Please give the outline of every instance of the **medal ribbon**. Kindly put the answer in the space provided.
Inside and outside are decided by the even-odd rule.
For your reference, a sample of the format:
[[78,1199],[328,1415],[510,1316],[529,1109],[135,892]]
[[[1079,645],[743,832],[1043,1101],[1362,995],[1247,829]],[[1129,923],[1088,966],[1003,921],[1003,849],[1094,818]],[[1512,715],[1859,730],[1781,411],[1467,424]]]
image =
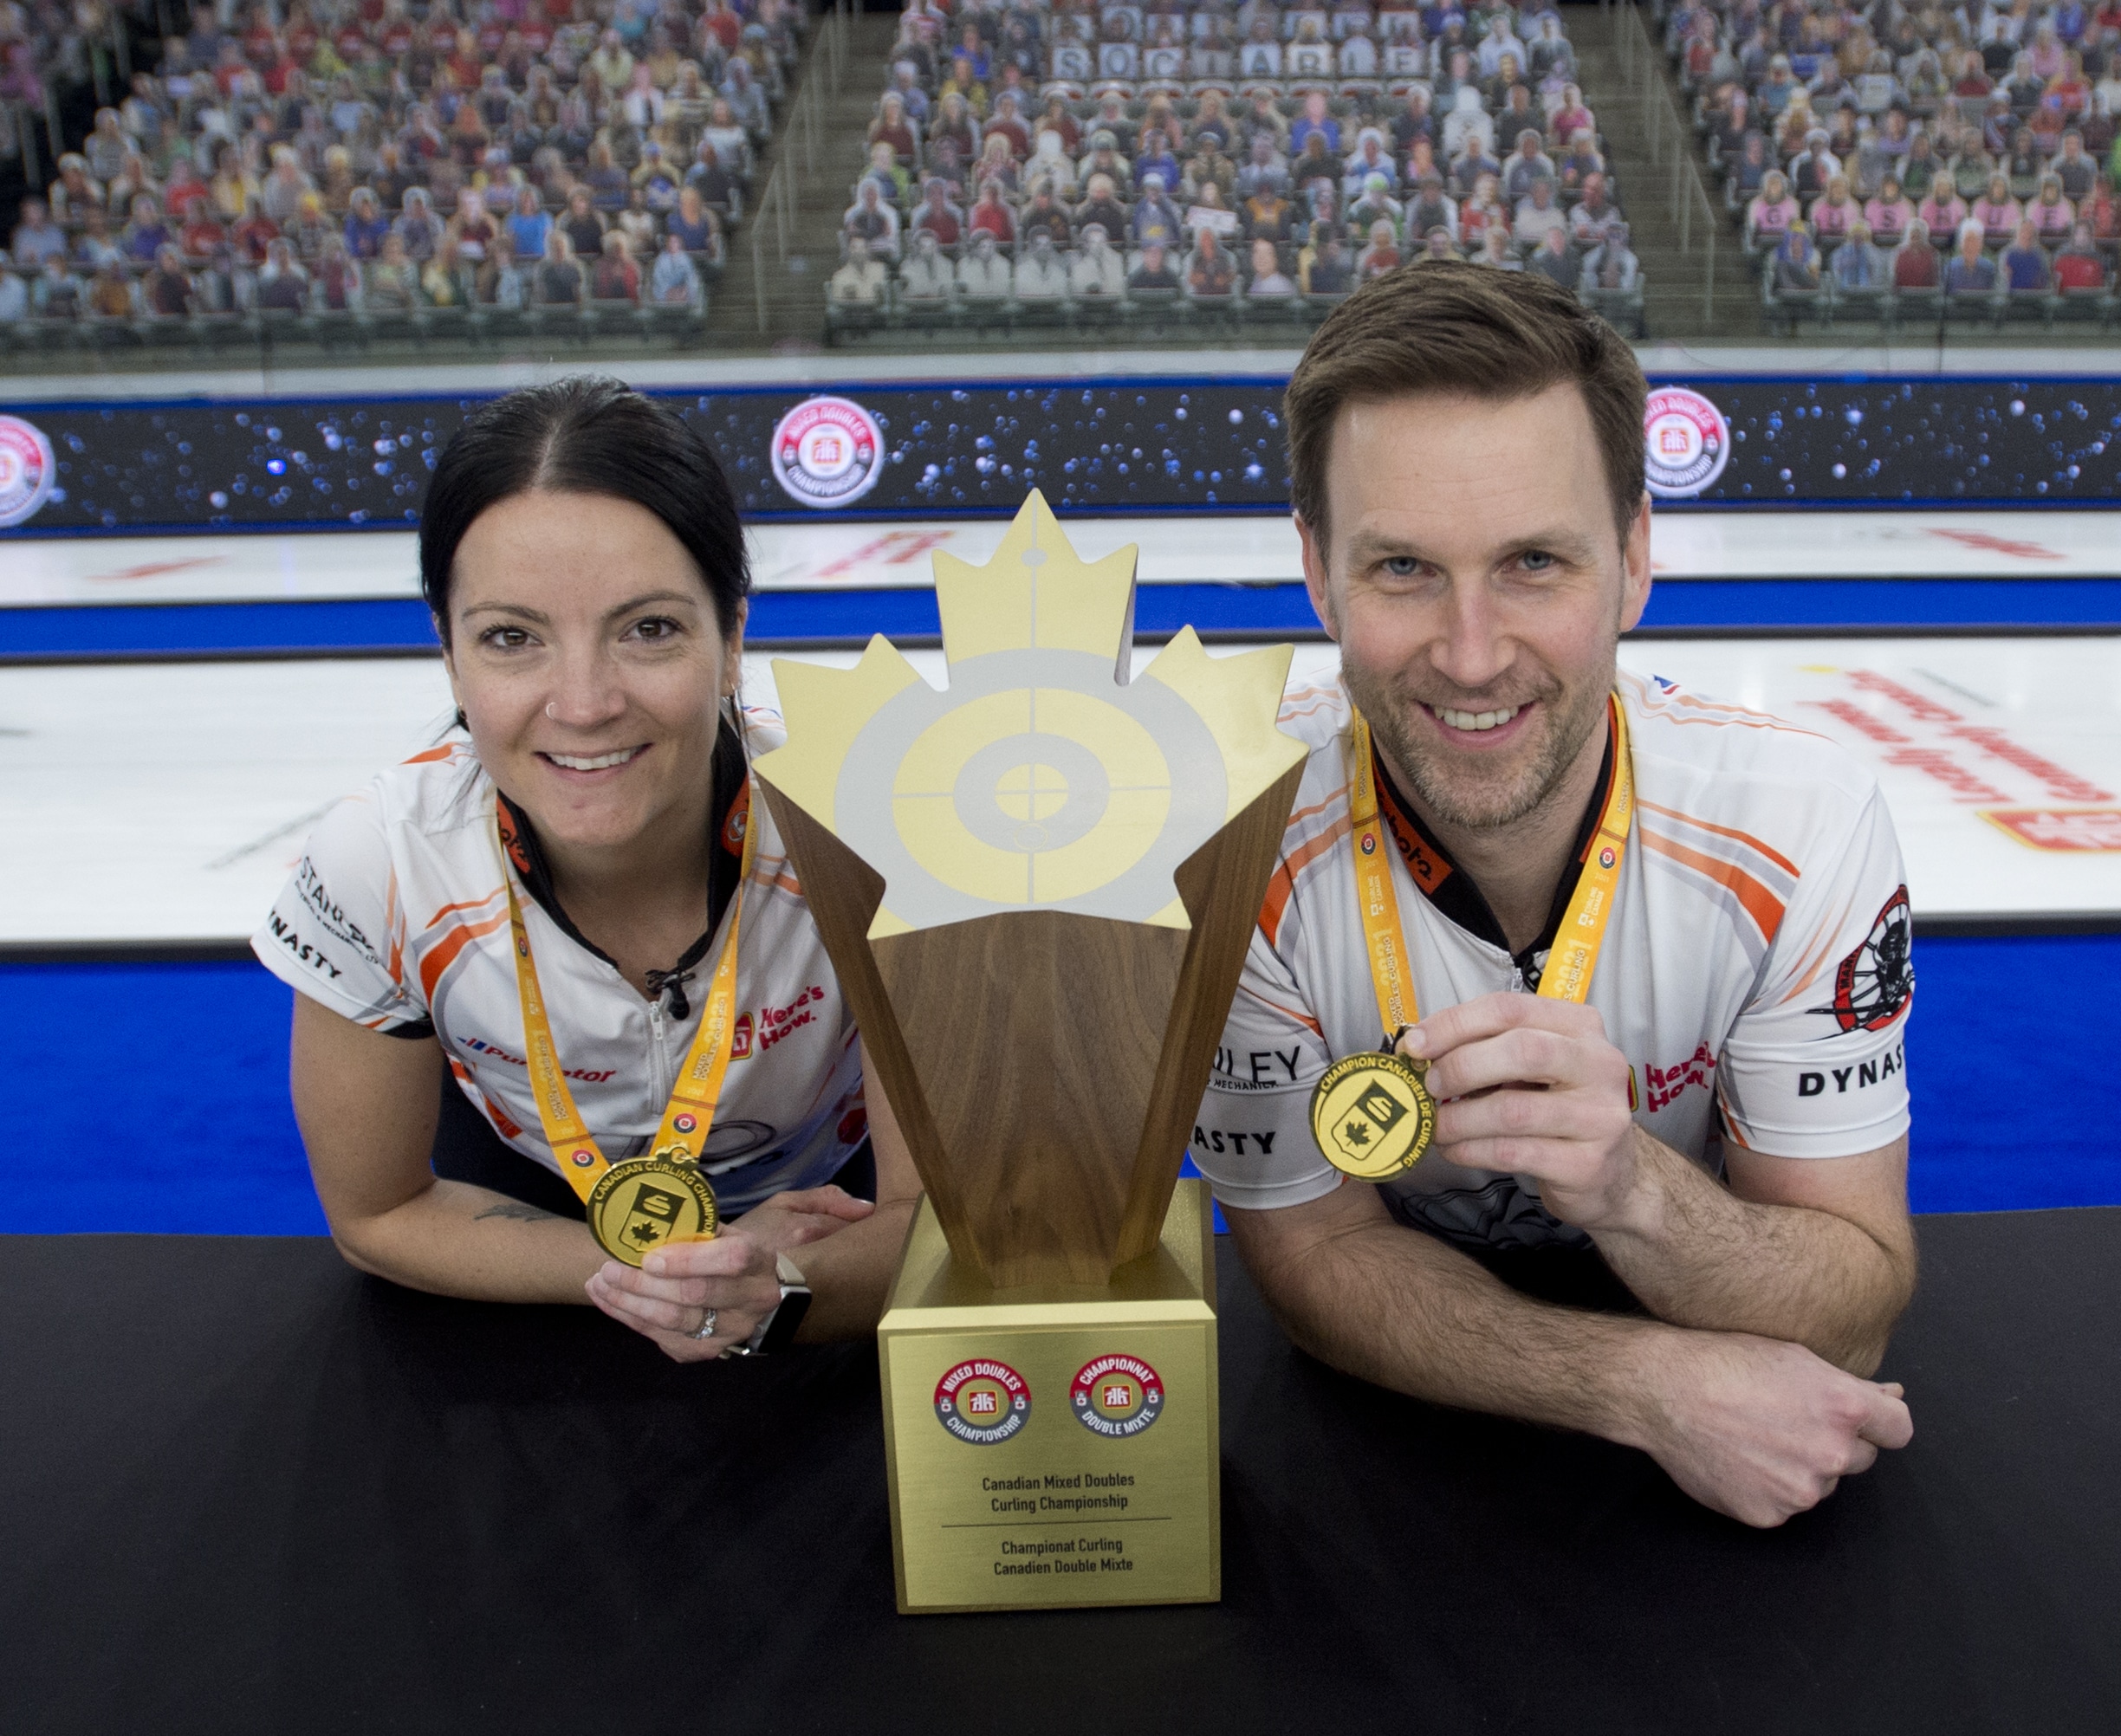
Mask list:
[[[1390,852],[1396,849],[1381,822],[1370,729],[1359,711],[1353,716],[1352,748],[1355,761],[1351,785],[1351,821],[1358,900],[1382,1030],[1391,1042],[1404,1027],[1420,1021],[1414,982],[1390,870]],[[1586,1000],[1613,907],[1633,809],[1631,758],[1625,711],[1616,696],[1609,702],[1615,771],[1597,826],[1552,948],[1538,992],[1541,997],[1580,1002]]]
[[[656,1158],[697,1164],[709,1137],[731,1055],[735,1023],[740,918],[755,860],[756,833],[751,806],[752,789],[747,782],[743,847],[738,890],[729,913],[728,928],[696,1036],[683,1063],[652,1150]],[[576,1109],[565,1079],[541,989],[520,903],[503,845],[502,857],[525,1037],[526,1060],[542,1130],[568,1182],[585,1202],[610,1164]]]

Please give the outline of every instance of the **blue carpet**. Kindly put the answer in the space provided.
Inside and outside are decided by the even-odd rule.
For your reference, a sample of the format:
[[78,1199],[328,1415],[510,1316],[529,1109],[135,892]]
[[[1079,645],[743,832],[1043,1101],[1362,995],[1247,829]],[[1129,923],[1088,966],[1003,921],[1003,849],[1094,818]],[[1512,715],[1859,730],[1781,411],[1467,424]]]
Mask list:
[[[1843,632],[1867,627],[2105,626],[2121,625],[2121,580],[1671,580],[1655,586],[1644,625],[1646,630],[1778,628]],[[0,657],[89,657],[157,653],[297,652],[356,648],[429,651],[435,645],[425,606],[416,599],[0,608]],[[765,592],[754,597],[749,634],[760,641],[858,640],[879,632],[897,638],[934,638],[940,631],[933,591],[899,588],[859,591]],[[1318,625],[1302,586],[1144,585],[1138,597],[1138,632],[1154,638],[1189,624],[1224,633],[1310,634]]]
[[[321,1233],[325,1226],[310,1187],[286,1088],[290,992],[254,963],[13,965],[0,967],[0,1028],[15,1033],[8,1059],[23,1111],[16,1150],[42,1157],[0,1195],[0,1232]],[[1920,992],[1909,1044],[1916,1118],[1911,1187],[1916,1210],[1935,1212],[2121,1204],[2121,1071],[2115,1064],[2118,1019],[2100,987],[2121,976],[2121,935],[2044,938],[1925,938],[1917,944]]]

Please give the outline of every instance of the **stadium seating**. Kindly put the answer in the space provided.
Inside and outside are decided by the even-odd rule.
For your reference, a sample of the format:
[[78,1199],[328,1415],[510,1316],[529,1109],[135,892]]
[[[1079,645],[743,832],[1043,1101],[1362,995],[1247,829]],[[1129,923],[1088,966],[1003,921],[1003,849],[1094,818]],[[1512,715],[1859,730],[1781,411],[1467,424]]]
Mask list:
[[282,338],[352,348],[378,337],[682,337],[701,328],[800,47],[804,15],[783,0],[697,0],[541,6],[538,0],[407,9],[401,0],[289,0],[283,10],[256,4],[226,29],[202,6],[188,36],[166,37],[159,70],[136,75],[125,101],[101,109],[80,147],[63,155],[44,195],[23,200],[0,272],[0,340],[27,351],[180,344],[200,351]]
[[1762,308],[1771,326],[1793,332],[1807,322],[1964,325],[1991,332],[2014,324],[2111,326],[2116,319],[2115,263],[2121,249],[2121,204],[2114,191],[2121,156],[2114,113],[2121,100],[2121,6],[2110,0],[2011,6],[1976,0],[1949,12],[1937,5],[1865,12],[1847,5],[1769,11],[1726,0],[1682,0],[1664,16],[1664,45],[1692,104],[1702,146],[1761,275]]
[[860,154],[841,227],[840,265],[825,285],[828,332],[841,340],[892,335],[917,343],[1048,328],[1156,338],[1177,330],[1234,336],[1266,328],[1300,333],[1359,282],[1421,255],[1460,255],[1555,276],[1619,321],[1640,325],[1642,286],[1614,180],[1558,11],[1535,3],[1468,15],[1454,6],[1215,4],[1204,0],[1060,0],[949,11],[922,1],[907,9]]

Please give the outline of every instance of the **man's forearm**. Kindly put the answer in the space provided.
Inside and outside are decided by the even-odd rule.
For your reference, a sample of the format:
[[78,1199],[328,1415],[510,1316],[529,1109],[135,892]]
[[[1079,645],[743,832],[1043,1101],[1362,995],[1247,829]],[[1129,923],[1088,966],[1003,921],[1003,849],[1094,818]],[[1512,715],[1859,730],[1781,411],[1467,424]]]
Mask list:
[[[1562,1308],[1525,1298],[1456,1250],[1378,1215],[1357,1217],[1300,1245],[1246,1247],[1264,1293],[1292,1339],[1311,1354],[1348,1374],[1435,1402],[1591,1433],[1629,1445],[1643,1445],[1648,1427],[1642,1370],[1669,1329],[1654,1322]],[[1241,1214],[1233,1214],[1242,1248],[1249,1240]]]
[[1799,1343],[1839,1367],[1867,1376],[1881,1361],[1891,1329],[1912,1292],[1914,1273],[1912,1240],[1877,1235],[1847,1217],[1806,1207],[1748,1202],[1651,1136],[1638,1132],[1638,1188],[1627,1222],[1591,1230],[1601,1253],[1634,1293],[1660,1318],[1678,1325],[1749,1333]]

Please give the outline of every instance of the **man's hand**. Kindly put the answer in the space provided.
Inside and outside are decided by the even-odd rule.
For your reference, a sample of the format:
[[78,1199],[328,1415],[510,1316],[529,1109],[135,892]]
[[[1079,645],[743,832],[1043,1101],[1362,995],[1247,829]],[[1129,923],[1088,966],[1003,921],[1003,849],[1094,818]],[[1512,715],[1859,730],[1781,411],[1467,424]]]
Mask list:
[[1402,1035],[1400,1052],[1430,1062],[1428,1087],[1438,1102],[1435,1141],[1442,1156],[1463,1167],[1528,1175],[1538,1179],[1544,1206],[1562,1221],[1592,1230],[1627,1221],[1636,1191],[1636,1131],[1628,1104],[1628,1062],[1607,1039],[1601,1016],[1588,1006],[1519,994],[1496,992],[1438,1011]]
[[[875,1208],[834,1186],[775,1194],[745,1215],[734,1227],[711,1240],[679,1243],[648,1255],[640,1270],[609,1260],[587,1282],[587,1293],[598,1308],[655,1342],[673,1361],[690,1362],[717,1359],[748,1339],[781,1301],[776,1255],[821,1239],[869,1216]],[[694,1338],[710,1308],[715,1313],[714,1332],[706,1339]]]
[[1695,1500],[1753,1526],[1774,1527],[1826,1499],[1842,1477],[1868,1470],[1882,1448],[1903,1448],[1912,1436],[1911,1418],[1898,1383],[1877,1383],[1845,1373],[1800,1345],[1742,1332],[1659,1331],[1647,1340],[1642,1391],[1646,1416],[1637,1441]]

